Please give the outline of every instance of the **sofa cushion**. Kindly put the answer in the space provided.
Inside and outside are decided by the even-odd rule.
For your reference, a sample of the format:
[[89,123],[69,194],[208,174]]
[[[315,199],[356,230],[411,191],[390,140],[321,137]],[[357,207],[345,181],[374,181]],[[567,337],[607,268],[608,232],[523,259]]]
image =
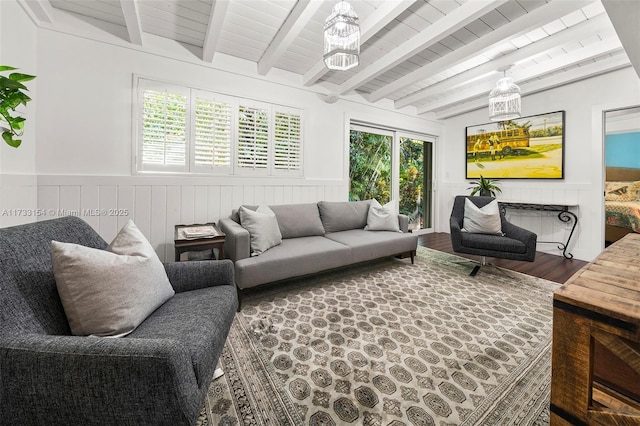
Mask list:
[[317,272],[346,265],[352,263],[352,257],[350,248],[344,245],[321,236],[313,236],[309,237],[284,239],[280,245],[271,249],[260,256],[242,259],[235,262],[235,276],[237,287],[244,289],[266,283]]
[[76,335],[122,336],[131,332],[150,314],[174,295],[174,291],[168,279],[164,268],[153,248],[130,219],[121,230],[105,251],[76,244],[51,241],[53,269],[57,287],[72,333]]
[[130,334],[125,338],[160,339],[168,339],[185,346],[190,353],[194,371],[198,382],[199,387],[208,386],[216,366],[216,361],[224,345],[228,331],[235,315],[235,304],[230,304],[228,300],[235,300],[235,286],[221,285],[178,293],[153,313]]
[[383,206],[375,199],[373,199],[370,204],[367,219],[367,225],[365,226],[365,230],[374,231],[391,231],[400,232],[398,214],[395,207],[395,202],[391,201]]
[[255,211],[242,206],[239,209],[240,222],[241,226],[249,232],[250,238],[251,256],[256,256],[260,255],[271,248],[280,244],[282,240],[282,235],[279,228],[276,216],[270,208],[266,206],[261,206]]
[[360,229],[354,229],[328,234],[324,237],[348,246],[352,251],[352,258],[354,263],[415,251],[417,247],[418,238],[417,234],[402,233],[389,231],[368,231]]
[[320,213],[320,217],[325,231],[327,233],[353,229],[362,229],[366,226],[369,207],[371,200],[364,201],[348,202],[332,202],[322,201],[318,202],[318,208]]
[[278,205],[270,206],[271,210],[275,213],[283,239],[294,238],[309,236],[321,236],[325,233],[318,209],[317,203],[307,203],[305,204],[300,204]]

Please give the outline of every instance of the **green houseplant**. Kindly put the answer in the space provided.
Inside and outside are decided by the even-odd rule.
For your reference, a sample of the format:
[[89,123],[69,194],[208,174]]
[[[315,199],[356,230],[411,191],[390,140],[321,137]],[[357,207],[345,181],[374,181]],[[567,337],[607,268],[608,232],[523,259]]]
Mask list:
[[[24,129],[24,125],[25,117],[15,116],[15,109],[20,105],[26,105],[31,99],[24,91],[28,91],[27,87],[21,83],[34,79],[35,76],[14,72],[6,76],[0,74],[0,126],[2,133],[2,137],[7,144],[16,148],[20,146],[22,140],[14,138],[22,136]],[[17,69],[9,66],[0,66],[0,73],[8,71],[12,71]]]
[[478,194],[482,196],[490,196],[495,197],[497,193],[501,193],[501,188],[497,185],[498,179],[493,179],[485,178],[480,174],[480,180],[470,182],[474,184],[466,189],[472,189],[471,196]]

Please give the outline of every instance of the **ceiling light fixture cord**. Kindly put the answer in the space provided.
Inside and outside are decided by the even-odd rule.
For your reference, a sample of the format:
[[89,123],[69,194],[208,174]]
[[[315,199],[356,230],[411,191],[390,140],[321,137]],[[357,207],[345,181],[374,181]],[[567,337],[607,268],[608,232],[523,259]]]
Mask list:
[[324,29],[324,53],[323,60],[328,69],[345,71],[359,65],[360,41],[360,30],[358,17],[349,3],[345,1],[341,1],[333,7],[333,10],[325,22]]

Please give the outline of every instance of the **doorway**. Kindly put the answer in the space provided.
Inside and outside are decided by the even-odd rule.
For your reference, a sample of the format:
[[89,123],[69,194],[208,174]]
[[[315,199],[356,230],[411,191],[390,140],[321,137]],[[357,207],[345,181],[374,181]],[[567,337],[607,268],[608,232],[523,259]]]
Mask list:
[[411,232],[433,232],[433,154],[435,137],[391,129],[385,129],[359,124],[352,124],[350,130],[349,163],[349,200],[354,201],[374,198],[384,205],[393,199],[400,213],[409,216],[409,228]]
[[605,179],[604,201],[605,209],[605,247],[632,232],[640,233],[640,106],[603,111],[603,118]]

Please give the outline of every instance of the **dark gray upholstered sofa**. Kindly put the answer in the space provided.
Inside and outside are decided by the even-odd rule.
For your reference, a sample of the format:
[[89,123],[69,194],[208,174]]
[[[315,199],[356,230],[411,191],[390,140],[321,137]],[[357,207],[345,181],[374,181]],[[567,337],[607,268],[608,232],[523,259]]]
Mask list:
[[405,254],[413,259],[417,246],[418,236],[408,232],[408,216],[398,215],[399,227],[402,232],[364,230],[367,220],[370,200],[354,202],[325,202],[269,206],[276,216],[283,239],[281,244],[270,249],[258,256],[250,257],[250,233],[239,224],[237,212],[233,212],[230,218],[224,218],[219,221],[221,230],[226,234],[225,245],[225,255],[234,261],[236,284],[240,290],[255,287],[263,284],[314,273],[379,258]]
[[74,243],[103,250],[108,245],[87,223],[74,216],[40,222],[0,229],[0,425],[192,425],[196,421],[237,308],[237,297],[233,276],[233,267],[230,261],[179,262],[165,265],[169,280],[176,294],[154,312],[130,334],[121,338],[72,336],[57,290],[52,269],[51,240]]
[[[456,196],[450,218],[450,228],[452,247],[455,252],[482,256],[482,262],[485,263],[484,256],[524,261],[535,261],[537,235],[530,231],[510,223],[504,216],[504,211],[500,209],[501,228],[503,235],[494,235],[462,232],[463,227],[465,199],[468,199],[478,207],[482,208],[492,201],[494,197],[482,196]],[[480,266],[476,266],[470,275],[476,274]]]

